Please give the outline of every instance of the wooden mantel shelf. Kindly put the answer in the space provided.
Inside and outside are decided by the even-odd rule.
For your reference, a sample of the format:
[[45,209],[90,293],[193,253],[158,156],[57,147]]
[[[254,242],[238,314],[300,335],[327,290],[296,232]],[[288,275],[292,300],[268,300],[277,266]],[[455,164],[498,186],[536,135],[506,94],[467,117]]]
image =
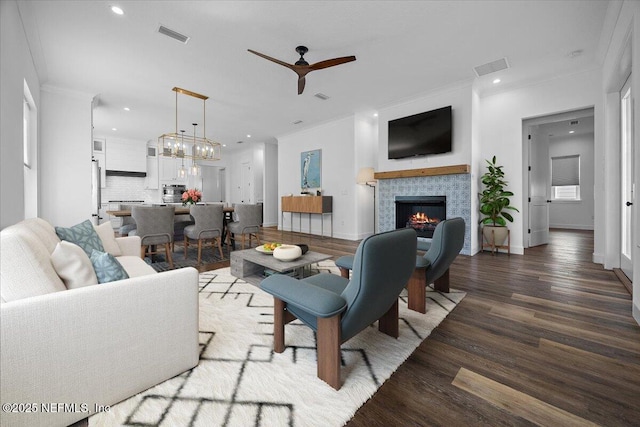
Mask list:
[[374,173],[374,179],[388,179],[401,178],[416,177],[433,176],[455,174],[463,174],[470,173],[470,165],[455,165],[449,166],[427,168],[381,172]]

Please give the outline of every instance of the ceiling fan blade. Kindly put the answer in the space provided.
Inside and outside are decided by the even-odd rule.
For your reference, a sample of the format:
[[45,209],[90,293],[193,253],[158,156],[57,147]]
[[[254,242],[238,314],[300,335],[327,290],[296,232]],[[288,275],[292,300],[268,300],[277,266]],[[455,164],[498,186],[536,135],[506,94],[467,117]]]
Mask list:
[[304,76],[301,76],[298,80],[298,95],[302,94],[303,91],[305,86],[306,80]]
[[248,49],[248,51],[254,54],[263,58],[271,61],[291,69],[295,71],[294,66],[285,62],[279,60],[261,53],[255,51],[250,49]]
[[343,57],[326,60],[310,65],[310,70],[317,70],[326,68],[354,61],[356,60],[356,56],[346,56],[348,57]]

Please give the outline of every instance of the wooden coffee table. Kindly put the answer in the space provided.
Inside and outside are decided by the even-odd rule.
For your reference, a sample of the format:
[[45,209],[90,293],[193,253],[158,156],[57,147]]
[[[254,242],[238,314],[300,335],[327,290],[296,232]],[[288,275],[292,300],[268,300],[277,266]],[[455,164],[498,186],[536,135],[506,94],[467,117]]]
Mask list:
[[244,250],[236,251],[231,251],[230,264],[231,274],[236,277],[240,278],[251,284],[258,285],[264,278],[264,273],[265,269],[269,269],[279,273],[293,273],[292,276],[301,279],[304,275],[304,268],[314,263],[333,258],[331,255],[309,251],[297,259],[289,262],[281,261],[275,258],[270,254],[264,254],[252,248]]

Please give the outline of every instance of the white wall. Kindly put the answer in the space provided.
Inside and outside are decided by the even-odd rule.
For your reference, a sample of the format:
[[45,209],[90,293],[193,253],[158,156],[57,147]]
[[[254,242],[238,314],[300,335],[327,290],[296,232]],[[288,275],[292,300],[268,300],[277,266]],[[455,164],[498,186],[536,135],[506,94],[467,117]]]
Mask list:
[[279,211],[278,208],[279,204],[278,189],[278,145],[270,143],[265,143],[264,160],[264,179],[263,183],[264,203],[264,209],[263,226],[267,227],[278,226]]
[[52,88],[43,87],[41,93],[41,143],[40,147],[41,165],[41,211],[40,216],[55,226],[71,226],[91,218],[92,209],[91,199],[91,103],[93,96],[85,94]]
[[[472,105],[471,84],[460,86],[440,91],[432,94],[399,104],[380,109],[379,116],[378,139],[379,143],[378,152],[378,165],[376,171],[391,171],[463,164],[470,164],[472,147],[471,141],[472,115]],[[388,121],[447,106],[452,106],[452,124],[453,128],[452,141],[452,152],[448,153],[401,159],[388,159]]]
[[[355,167],[354,146],[355,125],[353,116],[315,127],[279,137],[278,162],[278,174],[279,197],[289,194],[297,195],[301,192],[300,159],[301,152],[322,149],[322,165],[321,178],[323,195],[333,197],[333,237],[354,240],[358,239],[356,220],[355,180],[357,172]],[[321,228],[320,215],[313,215],[311,227],[312,234],[320,234]],[[290,213],[284,214],[284,223],[278,225],[286,230],[291,230]],[[302,223],[302,232],[309,233],[309,222],[307,216],[303,214]],[[293,231],[299,231],[299,214],[293,214]],[[329,234],[330,221],[327,215],[325,221],[325,235]]]
[[570,135],[549,138],[549,152],[550,158],[572,155],[580,155],[580,201],[569,201],[553,200],[549,207],[549,225],[553,228],[561,228],[593,230],[594,224],[594,138],[593,133],[574,136]]
[[[596,204],[595,221],[596,236],[601,235],[604,240],[602,256],[606,268],[618,267],[620,263],[620,233],[619,221],[605,221],[606,218],[620,218],[621,201],[620,196],[620,179],[619,166],[620,162],[619,105],[619,92],[627,77],[631,73],[631,86],[634,93],[633,97],[634,124],[634,146],[639,148],[640,132],[640,99],[638,92],[640,85],[640,1],[624,1],[617,16],[612,16],[615,26],[603,65],[601,90],[604,101],[603,112],[603,143],[598,145],[598,137],[596,133],[596,183],[602,187],[605,196],[601,206],[598,200],[598,188],[596,188]],[[638,247],[640,240],[640,210],[634,206],[633,267],[633,316],[640,325],[640,251]],[[640,178],[640,150],[635,149],[635,176]],[[598,233],[599,223],[603,223],[604,230]],[[638,197],[634,202],[638,205]]]
[[[373,167],[375,171],[377,165],[378,131],[378,118],[374,116],[372,111],[356,113],[354,120],[354,165],[353,172],[356,174],[351,177],[353,184],[353,190],[356,201],[355,214],[356,227],[355,232],[358,240],[374,234],[374,193],[379,190],[366,185],[357,185],[356,178],[359,170],[364,167]],[[375,219],[377,232],[379,229],[379,219]],[[376,217],[379,213],[380,212],[376,212]]]
[[[527,196],[528,185],[524,169],[527,153],[523,148],[522,121],[526,119],[594,106],[598,112],[601,107],[601,97],[599,92],[600,72],[596,69],[561,77],[508,91],[487,96],[480,99],[480,159],[489,159],[496,155],[498,163],[503,165],[509,189],[515,193],[511,203],[522,212],[515,215],[513,224],[508,224],[511,231],[511,253],[524,254],[524,236],[525,226],[522,213],[526,207],[523,202]],[[596,117],[595,145],[601,143],[599,117]],[[603,243],[596,239],[595,244],[596,248]],[[600,196],[596,193],[596,204]]]
[[0,4],[0,121],[0,168],[1,172],[0,187],[0,229],[24,220],[23,175],[23,106],[24,84],[26,80],[37,107],[40,111],[40,84],[35,69],[16,2],[2,0]]

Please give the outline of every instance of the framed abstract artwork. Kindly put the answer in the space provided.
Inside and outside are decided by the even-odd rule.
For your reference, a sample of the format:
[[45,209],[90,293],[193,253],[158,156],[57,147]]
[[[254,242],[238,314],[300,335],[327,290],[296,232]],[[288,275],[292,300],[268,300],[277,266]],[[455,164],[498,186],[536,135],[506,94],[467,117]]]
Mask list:
[[301,153],[301,186],[302,190],[315,189],[321,188],[321,149],[307,151]]

